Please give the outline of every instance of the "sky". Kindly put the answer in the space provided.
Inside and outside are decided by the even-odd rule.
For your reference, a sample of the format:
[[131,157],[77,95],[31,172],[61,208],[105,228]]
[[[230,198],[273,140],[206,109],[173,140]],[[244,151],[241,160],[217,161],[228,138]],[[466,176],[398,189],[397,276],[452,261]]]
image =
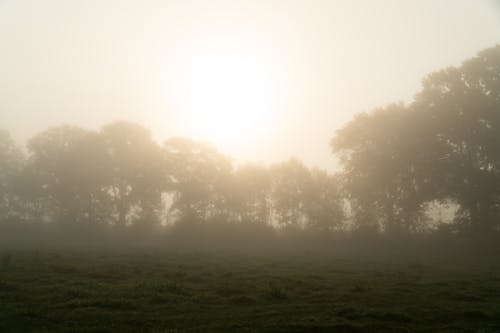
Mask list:
[[450,66],[456,66],[482,49],[500,44],[500,1],[484,0],[359,1],[293,0],[137,0],[0,0],[0,128],[8,129],[19,144],[48,127],[67,123],[93,129],[116,120],[127,120],[139,123],[148,128],[159,142],[176,135],[212,142],[220,151],[233,157],[237,163],[254,162],[269,164],[296,157],[306,164],[331,170],[337,166],[328,146],[332,135],[356,114],[397,101],[408,102],[419,89],[422,78],[431,72]]

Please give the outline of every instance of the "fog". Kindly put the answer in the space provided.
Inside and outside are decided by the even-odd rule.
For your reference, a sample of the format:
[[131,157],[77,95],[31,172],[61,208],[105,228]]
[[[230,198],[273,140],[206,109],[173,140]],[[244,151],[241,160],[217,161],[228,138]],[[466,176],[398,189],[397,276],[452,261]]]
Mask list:
[[6,130],[2,132],[2,235],[4,243],[39,241],[53,246],[60,243],[91,245],[137,242],[141,244],[167,245],[231,248],[269,248],[293,240],[289,248],[326,246],[337,241],[367,247],[367,239],[382,240],[421,240],[423,249],[431,243],[464,242],[473,249],[498,244],[499,231],[498,152],[498,123],[500,46],[495,46],[481,51],[460,65],[429,74],[411,103],[394,103],[356,116],[330,139],[331,152],[341,164],[341,170],[335,173],[305,166],[300,160],[292,159],[269,165],[255,164],[239,164],[210,144],[187,138],[173,137],[161,142],[155,140],[150,130],[134,122],[116,121],[94,130],[68,125],[52,126],[32,137],[25,147],[18,146]]
[[420,88],[422,78],[429,73],[451,65],[456,66],[479,51],[500,42],[500,10],[495,1],[420,1],[416,3],[409,1],[238,1],[85,1],[3,1],[0,5],[0,127],[8,129],[16,141],[23,145],[31,137],[49,127],[67,123],[95,130],[115,120],[129,120],[150,129],[157,142],[177,135],[209,142],[239,162],[276,163],[295,156],[309,166],[335,170],[338,166],[331,154],[328,143],[332,135],[356,114],[397,101],[409,101]]
[[5,332],[414,332],[498,332],[500,313],[500,46],[499,7],[493,2],[352,3],[319,1],[261,2],[233,1],[137,2],[0,1],[0,300],[0,331]]

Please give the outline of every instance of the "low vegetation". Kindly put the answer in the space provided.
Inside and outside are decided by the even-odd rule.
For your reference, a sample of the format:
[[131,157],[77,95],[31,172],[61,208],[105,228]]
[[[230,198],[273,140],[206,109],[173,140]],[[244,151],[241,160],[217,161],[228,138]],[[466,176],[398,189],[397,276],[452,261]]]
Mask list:
[[233,253],[167,251],[60,251],[38,250],[2,252],[0,257],[7,258],[0,270],[0,331],[5,332],[335,332],[494,332],[500,331],[500,264],[474,264],[457,259],[444,262],[438,258],[421,261],[418,257],[387,260],[373,259],[340,259],[333,256],[316,256],[311,253],[277,253],[273,255]]

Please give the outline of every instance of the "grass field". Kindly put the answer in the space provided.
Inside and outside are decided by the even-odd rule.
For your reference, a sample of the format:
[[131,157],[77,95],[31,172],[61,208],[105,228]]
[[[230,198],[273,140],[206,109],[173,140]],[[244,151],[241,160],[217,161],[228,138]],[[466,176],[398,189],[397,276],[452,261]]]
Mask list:
[[262,255],[183,252],[130,252],[96,251],[92,252],[34,250],[30,251],[4,251],[0,253],[0,332],[281,332],[500,332],[500,265],[463,266],[449,263],[402,260],[395,262],[381,261],[345,260],[300,254],[266,256]]

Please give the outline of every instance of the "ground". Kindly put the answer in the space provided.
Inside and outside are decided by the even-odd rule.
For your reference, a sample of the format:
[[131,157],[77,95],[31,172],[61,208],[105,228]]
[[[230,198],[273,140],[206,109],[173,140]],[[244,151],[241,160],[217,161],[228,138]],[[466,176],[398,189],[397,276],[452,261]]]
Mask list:
[[1,250],[0,255],[0,332],[282,332],[500,332],[500,264],[463,265],[456,263],[412,259],[392,261],[335,258],[316,254],[228,254],[191,251],[126,251]]

